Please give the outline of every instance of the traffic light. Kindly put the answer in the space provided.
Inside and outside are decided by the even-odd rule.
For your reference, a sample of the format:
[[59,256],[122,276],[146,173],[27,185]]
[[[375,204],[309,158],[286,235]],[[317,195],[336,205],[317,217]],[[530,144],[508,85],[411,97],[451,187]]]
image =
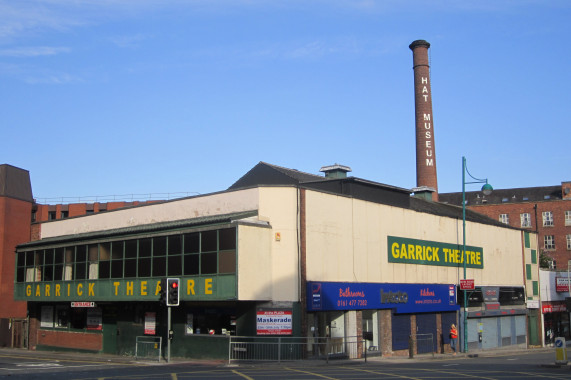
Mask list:
[[169,306],[178,306],[179,304],[179,279],[177,278],[168,278],[167,281],[167,300],[166,305]]
[[167,286],[166,281],[165,279],[161,279],[160,284],[159,299],[159,303],[164,305],[165,303],[166,305],[166,290]]

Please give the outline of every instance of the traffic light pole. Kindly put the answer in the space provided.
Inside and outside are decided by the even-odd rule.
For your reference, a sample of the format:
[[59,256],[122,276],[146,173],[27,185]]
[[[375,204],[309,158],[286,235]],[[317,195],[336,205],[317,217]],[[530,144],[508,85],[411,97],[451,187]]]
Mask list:
[[171,307],[169,306],[167,306],[168,313],[167,318],[168,320],[167,325],[167,363],[171,362],[170,361],[170,349],[171,341],[170,337],[171,325]]

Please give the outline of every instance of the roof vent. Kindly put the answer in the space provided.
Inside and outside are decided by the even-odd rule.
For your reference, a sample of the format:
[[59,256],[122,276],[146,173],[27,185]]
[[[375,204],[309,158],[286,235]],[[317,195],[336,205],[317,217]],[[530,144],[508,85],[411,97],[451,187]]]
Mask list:
[[323,166],[320,170],[320,172],[324,172],[326,178],[346,178],[347,176],[347,172],[351,172],[352,171],[350,167],[342,165],[336,163],[336,164],[328,166]]

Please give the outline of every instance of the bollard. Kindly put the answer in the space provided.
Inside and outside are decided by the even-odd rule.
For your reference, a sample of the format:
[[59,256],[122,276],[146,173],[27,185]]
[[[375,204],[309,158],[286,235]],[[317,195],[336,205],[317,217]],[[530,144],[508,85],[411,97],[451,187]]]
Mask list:
[[561,337],[557,337],[556,339],[555,337],[555,348],[556,358],[555,363],[558,364],[564,364],[566,365],[568,361],[566,347],[565,338]]
[[410,359],[414,358],[414,342],[412,336],[413,335],[409,336],[409,357]]

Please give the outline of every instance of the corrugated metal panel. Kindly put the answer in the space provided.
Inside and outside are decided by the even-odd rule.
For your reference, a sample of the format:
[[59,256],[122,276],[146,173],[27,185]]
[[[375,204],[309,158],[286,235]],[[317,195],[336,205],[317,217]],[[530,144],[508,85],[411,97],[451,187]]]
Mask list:
[[85,233],[49,238],[22,244],[17,246],[17,250],[26,250],[31,248],[38,249],[68,242],[115,238],[122,236],[127,236],[139,234],[153,234],[161,231],[208,225],[213,224],[227,223],[257,215],[257,211],[244,212],[210,216],[158,223],[142,225],[131,227]]

